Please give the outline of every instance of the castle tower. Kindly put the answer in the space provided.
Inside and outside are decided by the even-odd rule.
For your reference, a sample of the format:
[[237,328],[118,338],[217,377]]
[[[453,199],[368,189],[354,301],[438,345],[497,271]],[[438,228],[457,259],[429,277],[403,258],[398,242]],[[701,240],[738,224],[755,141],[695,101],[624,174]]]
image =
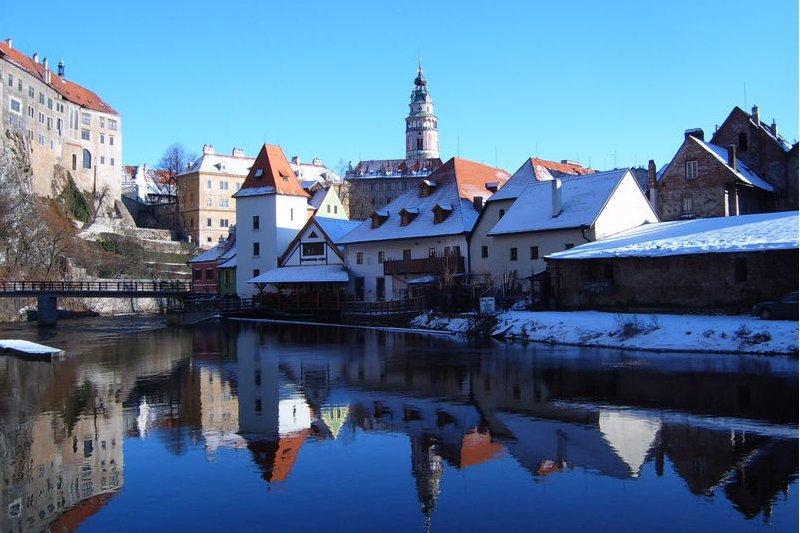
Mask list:
[[433,101],[427,86],[427,81],[423,75],[421,64],[418,69],[418,74],[414,81],[414,88],[411,95],[410,112],[406,120],[406,159],[420,159],[439,158],[438,120],[433,111]]

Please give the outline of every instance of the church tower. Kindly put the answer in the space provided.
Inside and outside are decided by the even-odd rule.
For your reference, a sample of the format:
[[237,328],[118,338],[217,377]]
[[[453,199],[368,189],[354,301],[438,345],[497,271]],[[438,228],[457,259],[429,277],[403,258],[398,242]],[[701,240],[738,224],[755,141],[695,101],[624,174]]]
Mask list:
[[433,111],[433,101],[427,86],[427,81],[423,75],[421,64],[418,69],[418,74],[414,81],[414,88],[411,95],[410,112],[406,120],[406,159],[436,159],[440,158],[438,131],[438,120]]

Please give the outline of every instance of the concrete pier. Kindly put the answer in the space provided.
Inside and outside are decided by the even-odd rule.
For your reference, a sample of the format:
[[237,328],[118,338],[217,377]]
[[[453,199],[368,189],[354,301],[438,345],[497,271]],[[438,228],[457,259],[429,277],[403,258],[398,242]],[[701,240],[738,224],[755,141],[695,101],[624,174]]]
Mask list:
[[37,297],[38,305],[37,316],[38,326],[55,326],[57,322],[58,309],[56,296],[42,295]]

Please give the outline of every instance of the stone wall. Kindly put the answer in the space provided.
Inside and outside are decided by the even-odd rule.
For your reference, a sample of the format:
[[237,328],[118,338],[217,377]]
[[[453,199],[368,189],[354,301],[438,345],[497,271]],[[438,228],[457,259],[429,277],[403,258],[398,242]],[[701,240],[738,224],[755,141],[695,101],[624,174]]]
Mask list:
[[601,260],[559,260],[550,262],[556,304],[563,308],[619,309],[679,309],[703,311],[713,310],[746,312],[757,302],[777,298],[798,288],[798,251],[789,250],[708,254],[639,258],[625,258]]

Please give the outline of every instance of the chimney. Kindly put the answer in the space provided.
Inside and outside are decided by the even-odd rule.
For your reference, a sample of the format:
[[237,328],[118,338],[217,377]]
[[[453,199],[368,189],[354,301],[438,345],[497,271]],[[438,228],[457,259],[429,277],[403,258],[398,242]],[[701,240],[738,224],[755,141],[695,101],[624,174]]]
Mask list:
[[298,165],[301,163],[301,159],[299,155],[294,155],[296,156],[292,156],[291,161],[293,163],[297,165]]
[[204,144],[203,147],[203,155],[214,155],[215,153],[215,149],[213,145],[209,144]]
[[650,159],[648,165],[648,191],[650,203],[653,210],[657,212],[657,185],[656,166],[654,160]]
[[689,129],[685,130],[684,135],[685,135],[685,139],[691,136],[696,138],[702,141],[704,140],[704,133],[702,129],[700,128],[692,128],[694,129]]
[[232,151],[232,155],[235,157],[245,157],[245,153],[243,149],[234,147]]
[[65,74],[65,65],[63,61],[64,60],[60,60],[57,66],[58,71],[57,69],[58,76],[63,78]]
[[778,131],[778,127],[776,122],[775,119],[773,119],[771,127],[772,130],[774,135],[777,137],[779,135]]
[[42,64],[44,68],[44,81],[49,85],[51,82],[51,71],[49,70],[47,57],[42,60]]
[[552,217],[556,217],[560,214],[562,210],[561,199],[561,193],[562,183],[560,179],[556,178],[551,180],[552,192]]
[[34,53],[32,57],[34,63],[38,64],[39,62],[39,57],[38,53]]
[[474,198],[473,196],[473,206],[475,210],[479,213],[482,211],[483,207],[483,197],[479,196],[475,196]]
[[754,105],[752,108],[752,118],[755,122],[757,126],[760,125],[760,121],[759,110],[758,106]]
[[13,48],[13,41],[11,38],[7,38],[5,41],[5,42],[9,49]]
[[312,164],[316,166],[322,166],[322,162],[320,158],[316,157],[312,159]]
[[736,147],[733,143],[727,146],[728,161],[728,165],[734,170],[736,170]]

